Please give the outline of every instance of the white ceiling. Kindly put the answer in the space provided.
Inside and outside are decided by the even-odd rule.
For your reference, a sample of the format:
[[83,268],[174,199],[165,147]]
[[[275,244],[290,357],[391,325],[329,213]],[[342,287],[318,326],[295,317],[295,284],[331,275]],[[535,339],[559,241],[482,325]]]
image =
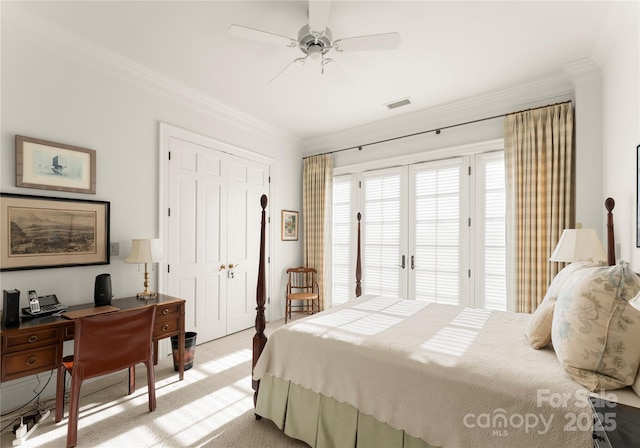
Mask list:
[[[335,39],[396,31],[400,33],[402,41],[398,50],[329,53],[346,75],[329,65],[321,76],[318,63],[292,67],[270,84],[270,80],[294,59],[303,55],[298,48],[288,48],[232,37],[227,30],[232,23],[295,38],[308,19],[308,1],[296,1],[195,1],[17,2],[19,8],[61,26],[65,29],[243,113],[272,125],[304,140],[394,116],[405,114],[561,73],[563,64],[594,55],[600,38],[612,27],[608,19],[617,5],[610,1],[332,1],[328,24]],[[391,112],[382,104],[409,97],[415,104]]]

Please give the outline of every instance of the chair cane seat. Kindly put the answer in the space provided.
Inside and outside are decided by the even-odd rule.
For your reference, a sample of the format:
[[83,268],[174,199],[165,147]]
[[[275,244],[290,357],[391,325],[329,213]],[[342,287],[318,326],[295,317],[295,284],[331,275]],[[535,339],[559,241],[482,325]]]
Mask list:
[[314,293],[291,293],[293,294],[288,294],[288,299],[293,300],[317,300],[318,298],[318,294]]

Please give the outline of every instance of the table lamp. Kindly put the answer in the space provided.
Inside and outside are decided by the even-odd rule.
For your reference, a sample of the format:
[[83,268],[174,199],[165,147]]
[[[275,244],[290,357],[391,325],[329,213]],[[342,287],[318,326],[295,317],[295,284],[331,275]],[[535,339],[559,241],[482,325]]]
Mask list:
[[584,261],[588,260],[595,261],[607,261],[607,255],[594,229],[589,229],[578,228],[576,229],[565,229],[562,234],[560,239],[549,260],[556,262],[565,262],[569,263],[577,261]]
[[162,253],[159,239],[132,239],[132,247],[131,252],[124,261],[127,263],[144,263],[145,268],[144,275],[144,291],[137,294],[137,298],[141,300],[146,300],[153,299],[158,297],[158,293],[149,291],[149,282],[148,263],[152,263],[159,262],[164,260]]

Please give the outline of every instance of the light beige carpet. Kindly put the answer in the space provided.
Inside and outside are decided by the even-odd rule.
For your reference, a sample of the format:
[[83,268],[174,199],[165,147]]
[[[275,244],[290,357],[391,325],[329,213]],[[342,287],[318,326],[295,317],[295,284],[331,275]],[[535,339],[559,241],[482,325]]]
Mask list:
[[[154,412],[149,412],[145,368],[140,364],[136,370],[137,390],[132,396],[127,395],[127,376],[126,371],[85,385],[81,389],[80,411],[78,429],[78,447],[136,447],[221,447],[248,448],[307,447],[304,443],[287,437],[269,419],[256,420],[253,411],[253,391],[251,387],[251,349],[254,330],[250,329],[196,347],[193,367],[185,372],[185,379],[179,382],[171,357],[162,358],[155,367],[157,408]],[[65,416],[59,424],[54,422],[54,403],[50,402],[51,413],[21,447],[65,447],[69,407],[65,405]],[[2,435],[1,447],[10,447],[15,436],[9,432]],[[280,325],[283,321],[268,325],[268,331]]]

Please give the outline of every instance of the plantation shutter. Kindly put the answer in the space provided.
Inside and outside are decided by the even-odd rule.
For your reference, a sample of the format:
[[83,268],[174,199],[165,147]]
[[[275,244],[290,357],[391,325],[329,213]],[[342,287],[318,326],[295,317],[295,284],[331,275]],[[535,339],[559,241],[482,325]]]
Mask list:
[[332,290],[334,306],[344,303],[355,295],[355,281],[352,281],[352,274],[355,263],[351,248],[351,230],[354,219],[352,208],[352,176],[348,175],[334,176],[333,191],[333,210],[332,251],[333,255],[332,266]]

